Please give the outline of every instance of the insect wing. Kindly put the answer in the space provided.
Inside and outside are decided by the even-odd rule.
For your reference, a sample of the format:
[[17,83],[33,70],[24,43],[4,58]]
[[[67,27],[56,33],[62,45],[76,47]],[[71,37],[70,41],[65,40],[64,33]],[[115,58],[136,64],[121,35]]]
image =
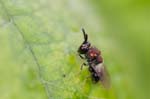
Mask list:
[[103,86],[107,89],[111,88],[110,87],[110,77],[108,72],[106,68],[103,63],[101,63],[99,64],[94,67],[95,71],[100,78],[100,80]]

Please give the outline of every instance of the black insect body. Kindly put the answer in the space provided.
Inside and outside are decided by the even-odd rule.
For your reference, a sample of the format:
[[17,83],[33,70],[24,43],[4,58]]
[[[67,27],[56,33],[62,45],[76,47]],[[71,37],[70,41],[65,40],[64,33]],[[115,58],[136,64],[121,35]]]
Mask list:
[[85,59],[87,62],[87,64],[85,63],[84,62],[81,66],[81,70],[84,65],[87,66],[85,65],[89,66],[89,70],[91,74],[92,81],[96,83],[100,81],[101,81],[102,85],[106,88],[109,88],[110,86],[110,80],[109,75],[106,69],[106,68],[103,63],[103,59],[101,55],[101,51],[96,48],[96,47],[91,46],[90,42],[88,42],[88,35],[86,34],[84,29],[82,29],[83,34],[84,36],[84,40],[80,47],[78,49],[79,57],[80,55],[81,59]]

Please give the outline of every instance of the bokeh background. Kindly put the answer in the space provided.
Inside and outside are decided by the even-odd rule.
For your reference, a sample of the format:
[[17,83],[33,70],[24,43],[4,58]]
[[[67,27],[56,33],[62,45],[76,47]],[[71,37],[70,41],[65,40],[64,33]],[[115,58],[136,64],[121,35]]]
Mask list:
[[[99,0],[0,0],[0,99],[77,99],[150,99],[150,72],[149,74],[150,66],[150,25],[150,2],[147,0]],[[92,84],[91,79],[85,79],[89,74],[87,67],[80,71],[80,66],[83,62],[78,56],[76,51],[83,40],[83,36],[81,30],[82,27],[84,27],[89,36],[89,41],[101,50],[108,70],[111,77],[111,84],[112,86],[110,90],[105,90],[100,83],[96,84]]]

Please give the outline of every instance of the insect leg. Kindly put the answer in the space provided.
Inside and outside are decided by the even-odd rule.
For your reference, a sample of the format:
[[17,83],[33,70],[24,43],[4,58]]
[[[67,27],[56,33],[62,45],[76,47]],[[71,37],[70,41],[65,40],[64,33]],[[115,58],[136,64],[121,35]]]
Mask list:
[[84,63],[82,64],[80,69],[82,70],[83,66],[88,66],[86,65],[88,64]]
[[85,59],[85,57],[83,57],[80,53],[79,55],[81,59]]

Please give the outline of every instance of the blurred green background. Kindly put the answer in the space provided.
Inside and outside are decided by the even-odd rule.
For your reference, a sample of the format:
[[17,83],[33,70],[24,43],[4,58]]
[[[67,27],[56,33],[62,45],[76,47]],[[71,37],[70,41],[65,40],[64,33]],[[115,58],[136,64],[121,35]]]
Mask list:
[[[145,0],[96,0],[54,0],[0,0],[0,99],[77,99],[150,99],[150,78],[149,73],[150,67],[150,27],[150,2]],[[81,27],[84,27],[89,36],[89,39],[91,43],[100,49],[105,60],[105,65],[106,65],[111,77],[111,82],[112,88],[109,90],[104,90],[100,83],[96,84],[92,84],[91,79],[85,79],[89,74],[87,67],[80,71],[80,66],[83,62],[78,56],[76,51],[78,47],[82,42],[83,38],[81,31]]]

